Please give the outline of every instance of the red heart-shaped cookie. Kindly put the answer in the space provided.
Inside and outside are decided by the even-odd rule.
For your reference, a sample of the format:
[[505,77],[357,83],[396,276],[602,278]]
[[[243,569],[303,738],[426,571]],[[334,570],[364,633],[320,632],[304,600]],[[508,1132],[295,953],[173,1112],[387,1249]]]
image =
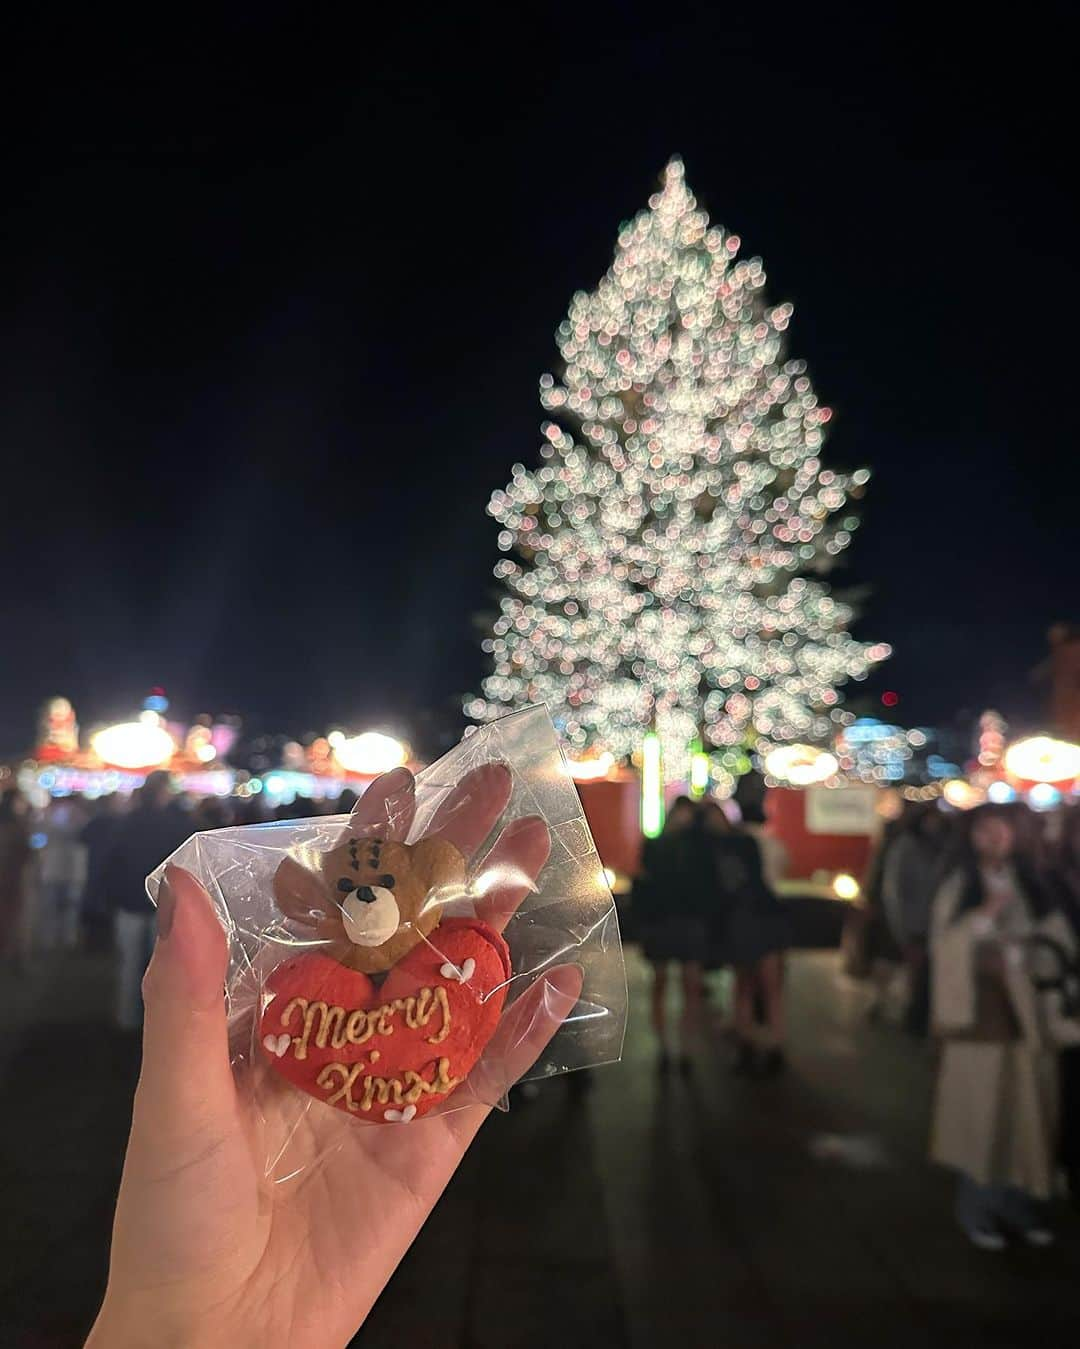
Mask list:
[[268,976],[258,1038],[275,1069],[291,1082],[322,1101],[369,1121],[407,1122],[426,1113],[464,1080],[482,1053],[500,1018],[511,970],[509,952],[503,939],[488,925],[472,919],[449,919],[393,967],[379,989],[368,976],[312,951],[284,961]]

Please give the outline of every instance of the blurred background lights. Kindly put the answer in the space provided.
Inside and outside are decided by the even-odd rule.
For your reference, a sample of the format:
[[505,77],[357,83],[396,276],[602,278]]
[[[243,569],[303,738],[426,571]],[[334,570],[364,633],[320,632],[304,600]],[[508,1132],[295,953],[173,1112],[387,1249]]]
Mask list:
[[609,752],[604,752],[596,756],[582,760],[570,759],[566,762],[569,775],[576,781],[586,781],[601,780],[607,778],[613,769],[615,762],[614,756]]
[[764,766],[767,773],[780,782],[786,782],[796,786],[803,786],[822,782],[834,776],[839,771],[839,763],[833,754],[808,745],[796,744],[774,748],[765,756]]
[[641,822],[642,832],[646,838],[657,838],[662,831],[665,817],[663,782],[662,749],[659,735],[651,730],[644,737],[641,749]]
[[709,755],[700,747],[700,742],[696,742],[692,750],[690,760],[689,785],[691,796],[696,799],[703,797],[707,791],[710,783],[710,768]]
[[156,768],[168,763],[176,750],[176,744],[171,735],[160,725],[157,713],[143,712],[138,721],[117,724],[100,731],[91,737],[91,747],[100,760],[107,766],[130,771]]
[[492,663],[481,694],[466,701],[468,716],[486,721],[528,702],[546,701],[568,744],[627,757],[639,746],[643,727],[656,726],[668,779],[687,778],[693,741],[703,752],[761,738],[771,742],[826,740],[835,728],[840,685],[865,678],[891,648],[852,639],[853,607],[832,596],[824,580],[859,522],[852,506],[870,475],[826,469],[818,456],[831,411],[820,406],[803,361],[787,357],[784,344],[793,306],[767,304],[762,260],[738,257],[738,238],[711,224],[689,190],[681,161],[673,158],[646,210],[621,228],[612,265],[593,292],[578,291],[556,333],[562,372],[540,378],[540,401],[545,414],[537,467],[515,464],[507,487],[493,493],[487,510],[498,524],[500,611],[483,646]]
[[943,793],[945,801],[956,809],[967,810],[983,803],[986,798],[984,792],[963,779],[950,779],[944,784]]
[[368,731],[348,739],[339,732],[340,738],[335,741],[334,734],[327,738],[339,763],[346,771],[362,775],[376,775],[389,771],[406,763],[409,753],[408,747],[402,742],[388,735],[378,732]]
[[1074,781],[1080,776],[1080,746],[1045,736],[1037,736],[1016,742],[1005,751],[1004,760],[1006,771],[1015,779],[1028,782],[1053,784]]
[[143,704],[143,709],[154,713],[163,714],[168,710],[169,702],[164,689],[159,686],[151,689]]
[[1028,801],[1033,808],[1040,811],[1050,810],[1058,806],[1062,800],[1062,793],[1055,787],[1047,782],[1040,782],[1031,788],[1027,795]]

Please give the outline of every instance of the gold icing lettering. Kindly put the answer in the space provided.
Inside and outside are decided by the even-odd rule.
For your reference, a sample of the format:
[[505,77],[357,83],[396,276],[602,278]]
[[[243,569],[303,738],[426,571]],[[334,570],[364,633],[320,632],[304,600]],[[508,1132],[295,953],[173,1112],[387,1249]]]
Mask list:
[[302,1017],[308,1006],[308,1000],[301,997],[294,997],[285,1007],[281,1014],[280,1024],[286,1028],[294,1010],[299,1010]]
[[293,1039],[294,1052],[297,1060],[306,1060],[309,1043],[317,1020],[319,1025],[314,1035],[316,1047],[325,1049],[333,1027],[332,1047],[339,1048],[346,1042],[341,1027],[345,1016],[345,1010],[339,1006],[329,1007],[323,1000],[308,1004],[303,998],[293,998],[286,1007],[281,1018],[283,1025],[287,1025],[294,1009],[302,1010],[303,1024],[301,1034]]
[[[338,1005],[325,1009],[315,1038],[316,1044],[319,1048],[326,1048],[328,1039],[334,1048],[341,1048],[345,1043],[344,1027],[345,1015],[345,1010]],[[331,1024],[333,1029],[331,1038]]]
[[407,1104],[417,1104],[425,1094],[446,1094],[465,1079],[452,1076],[449,1061],[445,1056],[434,1062],[435,1073],[430,1082],[416,1070],[404,1070],[403,1079],[385,1078],[370,1074],[362,1078],[363,1090],[359,1101],[353,1100],[352,1089],[357,1085],[363,1065],[327,1064],[316,1077],[316,1085],[330,1092],[340,1079],[340,1084],[327,1099],[327,1104],[334,1105],[342,1101],[350,1111],[370,1112],[373,1105],[400,1107]]
[[368,1112],[375,1100],[382,1106],[391,1103],[395,1106],[402,1106],[402,1083],[396,1078],[386,1079],[370,1075],[364,1078],[364,1091],[359,1108]]
[[426,1084],[419,1073],[412,1070],[406,1070],[404,1074],[405,1084],[405,1089],[403,1093],[403,1100],[409,1104],[417,1103],[426,1090]]
[[434,989],[434,999],[442,1013],[442,1025],[435,1035],[428,1037],[428,1043],[435,1045],[441,1043],[449,1033],[451,1026],[450,1012],[446,990],[440,985]]
[[387,1037],[394,1033],[394,1016],[401,1013],[409,1029],[425,1028],[438,1013],[440,1020],[436,1032],[426,1039],[432,1045],[441,1044],[451,1031],[451,1015],[446,989],[441,986],[422,988],[416,997],[398,998],[373,1009],[350,1009],[320,1001],[310,1002],[301,996],[292,998],[281,1013],[280,1024],[287,1029],[296,1012],[303,1021],[299,1033],[293,1037],[292,1049],[297,1060],[306,1060],[311,1042],[319,1049],[364,1044],[374,1036]]
[[325,1065],[316,1078],[316,1085],[326,1090],[333,1088],[335,1076],[341,1075],[342,1084],[336,1093],[327,1098],[327,1104],[334,1105],[342,1099],[349,1110],[355,1111],[361,1108],[352,1098],[351,1090],[361,1070],[362,1065],[358,1064],[351,1067],[338,1063]]

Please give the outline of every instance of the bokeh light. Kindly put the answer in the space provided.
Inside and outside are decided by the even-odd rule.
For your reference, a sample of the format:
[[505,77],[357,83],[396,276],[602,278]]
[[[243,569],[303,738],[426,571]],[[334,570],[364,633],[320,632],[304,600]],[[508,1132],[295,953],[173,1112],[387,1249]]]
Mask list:
[[819,458],[831,410],[821,405],[802,362],[784,350],[793,306],[767,303],[761,258],[739,258],[739,239],[710,224],[685,182],[682,162],[674,159],[649,207],[620,230],[613,264],[594,292],[578,292],[557,332],[563,375],[543,375],[539,395],[545,412],[538,466],[514,465],[510,482],[490,499],[489,511],[500,527],[495,575],[505,591],[485,647],[493,669],[465,710],[476,720],[492,719],[524,703],[545,701],[568,746],[629,756],[650,724],[661,735],[668,777],[686,776],[691,742],[704,730],[704,749],[733,747],[760,736],[771,742],[828,740],[834,731],[840,684],[864,677],[891,649],[851,638],[852,606],[834,598],[823,579],[859,524],[853,508],[870,475],[827,469]]

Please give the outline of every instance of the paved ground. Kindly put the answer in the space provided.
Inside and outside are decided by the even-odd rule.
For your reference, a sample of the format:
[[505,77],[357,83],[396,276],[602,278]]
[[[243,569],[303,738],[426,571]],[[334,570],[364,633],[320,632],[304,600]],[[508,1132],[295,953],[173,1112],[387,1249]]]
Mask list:
[[[700,1049],[690,1081],[658,1079],[643,1016],[644,970],[632,962],[635,1014],[624,1063],[597,1073],[587,1094],[571,1093],[566,1081],[548,1084],[534,1100],[492,1119],[356,1342],[360,1349],[513,1349],[679,1345],[783,1349],[856,1346],[1066,1346],[1080,1333],[1080,1222],[1063,1212],[1059,1247],[1050,1253],[979,1254],[960,1239],[949,1221],[950,1183],[923,1162],[930,1076],[929,1056],[894,1031],[865,1024],[863,990],[837,975],[835,956],[807,953],[791,959],[793,1040],[791,1072],[778,1082],[748,1083],[730,1078],[716,1049]],[[78,1345],[99,1294],[135,1064],[133,1050],[102,1028],[107,972],[102,961],[73,960],[10,990],[11,1019],[0,1052],[5,1108],[0,1183],[5,1212],[0,1263],[0,1346]],[[438,1293],[444,1328],[434,1337],[421,1310]],[[63,1069],[54,1053],[63,1028]]]

